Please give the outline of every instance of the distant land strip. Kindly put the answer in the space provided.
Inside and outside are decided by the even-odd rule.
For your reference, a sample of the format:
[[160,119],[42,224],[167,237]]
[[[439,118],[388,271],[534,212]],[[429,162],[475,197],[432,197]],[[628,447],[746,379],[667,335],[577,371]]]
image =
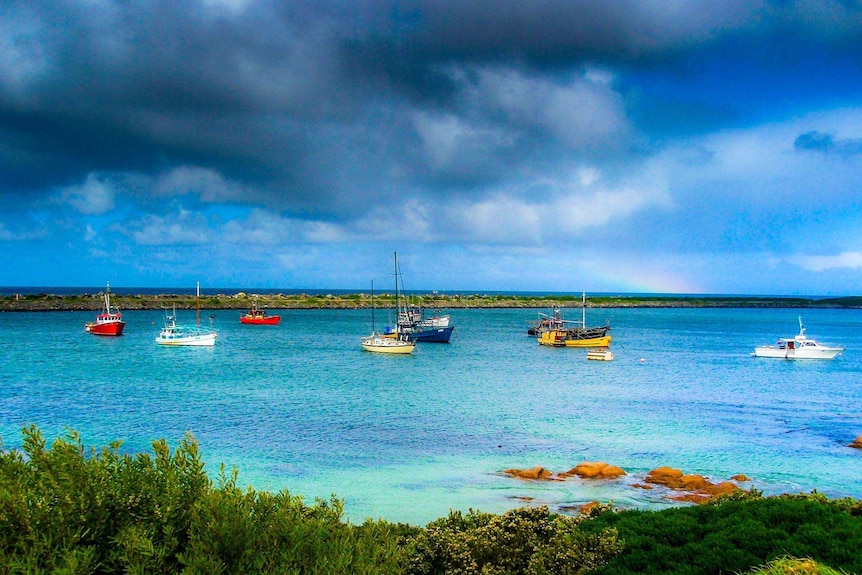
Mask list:
[[[736,296],[639,296],[595,296],[587,299],[587,306],[591,308],[846,308],[862,308],[862,296],[827,298]],[[259,294],[239,292],[231,294],[201,295],[199,303],[201,309],[214,310],[222,309],[241,310],[248,309],[254,304],[263,309],[364,309],[373,306],[370,293],[342,294]],[[580,308],[582,304],[581,295],[561,295],[523,296],[478,294],[472,295],[412,294],[407,298],[410,304],[420,305],[428,310],[470,308]],[[97,311],[104,307],[104,293],[72,295],[41,294],[15,294],[0,297],[0,311]],[[194,296],[173,294],[145,295],[133,295],[111,292],[111,305],[120,310],[162,310],[175,306],[179,309],[194,309],[199,305]],[[374,295],[374,307],[393,308],[395,298],[393,292]]]

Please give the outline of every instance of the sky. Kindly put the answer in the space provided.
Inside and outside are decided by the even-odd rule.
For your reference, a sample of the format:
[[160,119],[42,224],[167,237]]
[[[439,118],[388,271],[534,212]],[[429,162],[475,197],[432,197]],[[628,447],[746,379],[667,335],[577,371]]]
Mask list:
[[767,1],[399,0],[6,0],[0,4],[0,251],[0,286],[41,286],[194,287],[360,289],[392,283],[396,251],[405,288],[412,290],[810,295],[857,295],[862,290],[862,3],[857,0]]

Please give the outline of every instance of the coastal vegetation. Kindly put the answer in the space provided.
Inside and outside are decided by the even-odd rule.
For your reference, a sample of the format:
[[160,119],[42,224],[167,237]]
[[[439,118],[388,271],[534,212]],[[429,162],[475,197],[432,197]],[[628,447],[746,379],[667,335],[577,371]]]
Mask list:
[[769,575],[784,573],[862,573],[862,503],[851,499],[831,500],[818,494],[767,497],[753,490],[714,499],[707,504],[656,511],[616,511],[608,504],[591,506],[589,511],[577,516],[553,514],[544,507],[524,507],[500,515],[456,511],[423,527],[368,519],[357,526],[343,519],[343,504],[336,498],[309,503],[287,492],[271,493],[239,488],[236,471],[227,474],[223,465],[215,481],[207,474],[194,437],[188,436],[172,451],[163,439],[152,443],[152,452],[124,454],[118,441],[100,449],[86,448],[73,430],[49,445],[34,426],[22,430],[22,449],[0,450],[0,574],[216,573],[365,574],[475,574],[746,573]]
[[[588,297],[587,305],[594,308],[617,307],[644,307],[659,308],[682,307],[749,308],[862,308],[862,296],[824,298],[741,296],[693,296],[603,295]],[[361,309],[372,307],[371,293],[356,293],[320,294],[294,293],[260,294],[237,292],[201,295],[200,306],[205,309],[248,309],[255,303],[263,309]],[[569,308],[582,306],[582,296],[569,294],[547,295],[478,294],[451,294],[429,293],[408,295],[411,302],[432,309],[485,308]],[[0,296],[0,311],[95,311],[103,307],[104,293],[61,295],[47,293],[29,294],[15,294]],[[111,292],[112,304],[120,310],[159,310],[175,306],[179,309],[194,309],[198,303],[193,294],[128,294]],[[394,307],[395,293],[375,293],[374,304],[379,307]]]

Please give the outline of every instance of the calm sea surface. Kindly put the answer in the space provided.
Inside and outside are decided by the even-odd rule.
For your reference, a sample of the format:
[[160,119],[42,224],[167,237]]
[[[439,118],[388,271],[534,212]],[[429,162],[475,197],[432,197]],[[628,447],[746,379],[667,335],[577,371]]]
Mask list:
[[[126,311],[126,336],[104,339],[83,332],[94,312],[0,313],[0,435],[5,449],[20,447],[22,427],[35,423],[50,441],[72,428],[80,433],[85,444],[100,447],[119,439],[130,453],[150,449],[151,441],[165,437],[173,448],[188,431],[199,441],[208,472],[215,478],[221,464],[238,469],[240,482],[260,490],[286,490],[309,501],[334,494],[345,501],[347,519],[358,523],[369,517],[422,525],[455,509],[500,512],[525,504],[546,504],[556,511],[597,499],[622,507],[659,508],[671,505],[666,491],[633,488],[650,469],[667,465],[719,481],[744,472],[766,494],[817,490],[828,495],[862,497],[862,452],[845,446],[862,433],[862,310],[801,310],[810,337],[848,348],[834,361],[793,362],[749,357],[754,346],[797,334],[799,310],[707,309],[589,309],[588,324],[612,323],[614,362],[587,362],[585,350],[543,348],[526,335],[526,322],[536,317],[536,310],[452,310],[455,331],[450,345],[422,344],[414,356],[395,357],[362,352],[358,339],[372,330],[369,311],[329,310],[280,311],[280,327],[239,325],[239,311],[215,311],[220,340],[215,348],[162,348],[153,343],[164,317],[162,312]],[[540,466],[563,472],[580,462],[599,460],[622,466],[629,475],[618,481],[523,482],[499,474],[504,469]],[[180,312],[180,323],[194,323],[194,311]]]

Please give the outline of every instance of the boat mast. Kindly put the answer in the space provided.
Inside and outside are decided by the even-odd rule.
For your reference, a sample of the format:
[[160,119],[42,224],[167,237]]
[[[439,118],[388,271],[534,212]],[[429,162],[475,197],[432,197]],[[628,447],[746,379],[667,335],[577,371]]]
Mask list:
[[373,278],[371,281],[371,295],[372,317],[372,334],[376,334],[375,316],[374,295]]
[[398,279],[398,271],[397,256],[397,252],[394,252],[395,274],[395,320],[396,332],[399,332],[400,307],[399,306]]
[[586,305],[585,292],[583,292],[582,295],[582,328],[586,329],[586,324],[585,315]]
[[200,291],[199,284],[199,280],[196,285],[196,322],[198,329],[200,326],[200,312],[199,295]]
[[107,282],[107,285],[105,295],[105,306],[106,308],[105,313],[107,314],[111,314],[109,297],[110,289],[109,282]]

